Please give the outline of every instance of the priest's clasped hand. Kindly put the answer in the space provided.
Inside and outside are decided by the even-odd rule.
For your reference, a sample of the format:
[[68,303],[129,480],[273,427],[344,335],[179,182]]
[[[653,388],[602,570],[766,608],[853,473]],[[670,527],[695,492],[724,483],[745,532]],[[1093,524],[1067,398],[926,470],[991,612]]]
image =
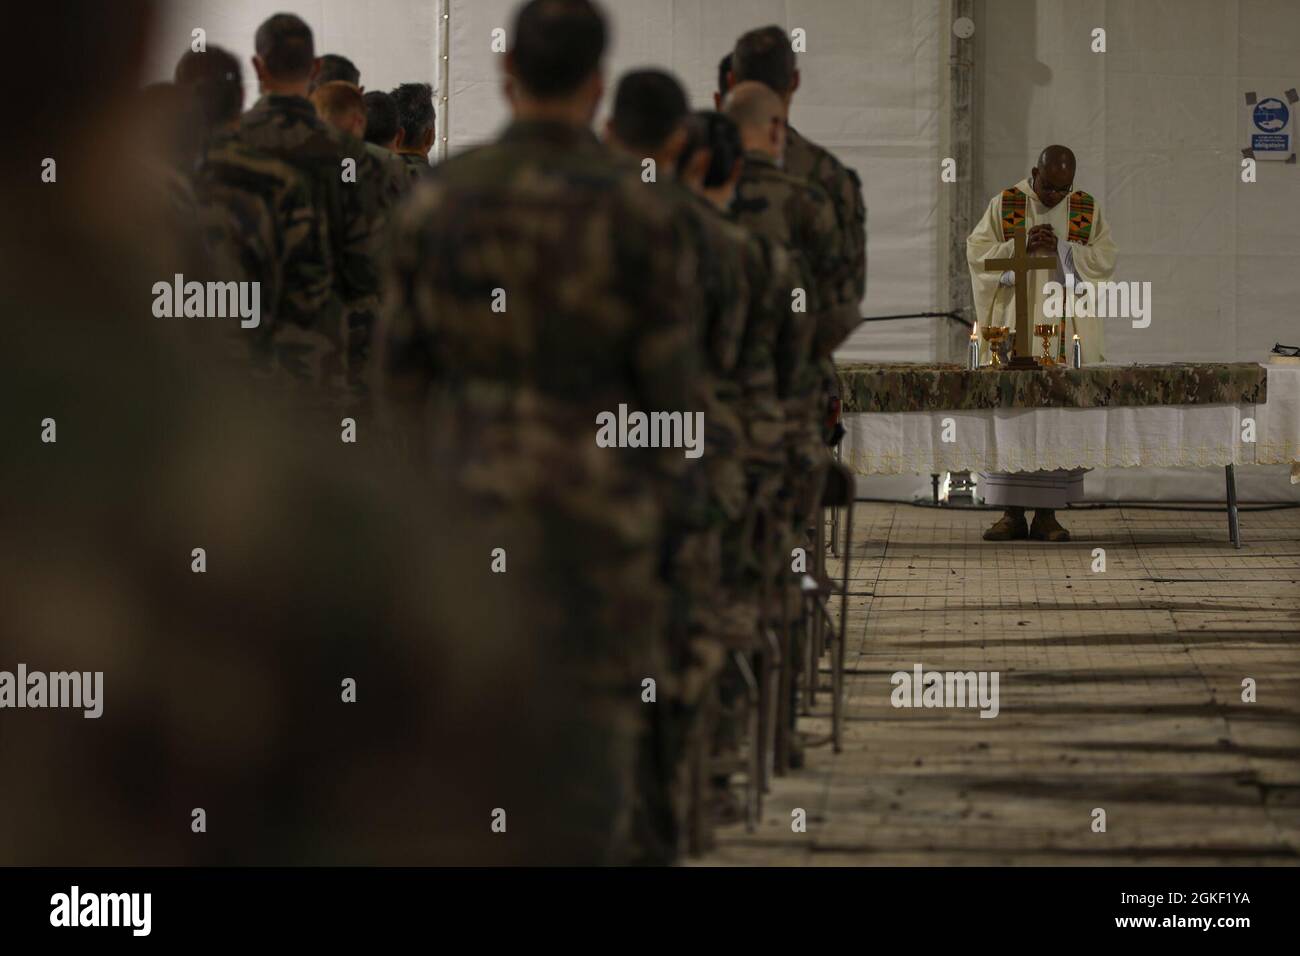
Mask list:
[[1057,238],[1051,225],[1044,223],[1031,227],[1027,235],[1027,248],[1030,253],[1041,251],[1055,253],[1057,246]]

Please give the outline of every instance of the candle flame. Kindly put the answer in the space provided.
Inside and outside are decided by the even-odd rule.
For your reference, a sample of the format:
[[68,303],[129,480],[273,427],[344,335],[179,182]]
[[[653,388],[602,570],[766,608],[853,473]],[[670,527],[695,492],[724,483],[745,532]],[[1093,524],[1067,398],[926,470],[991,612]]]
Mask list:
[[978,338],[978,323],[976,320],[973,324],[972,329],[970,336],[971,339],[974,340]]
[[1078,341],[1079,340],[1079,336],[1077,333],[1073,335],[1073,339],[1074,341]]

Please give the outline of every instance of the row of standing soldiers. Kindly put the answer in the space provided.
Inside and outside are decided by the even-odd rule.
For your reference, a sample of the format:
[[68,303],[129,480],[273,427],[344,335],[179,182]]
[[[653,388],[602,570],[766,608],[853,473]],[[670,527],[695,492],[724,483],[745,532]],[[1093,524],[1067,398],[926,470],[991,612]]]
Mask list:
[[[608,862],[668,862],[681,851],[688,755],[735,747],[733,655],[753,653],[799,582],[791,563],[817,516],[837,425],[832,351],[856,328],[865,280],[865,214],[857,175],[785,122],[799,76],[789,39],[778,26],[746,32],[719,67],[719,111],[690,113],[681,85],[667,73],[647,69],[622,76],[601,142],[590,127],[603,94],[604,16],[590,0],[531,0],[515,16],[503,82],[513,118],[499,138],[426,169],[351,125],[346,106],[355,84],[328,83],[309,98],[318,64],[307,24],[279,14],[258,29],[255,64],[264,96],[239,116],[237,61],[215,48],[185,55],[176,77],[207,132],[201,153],[177,180],[178,210],[193,205],[211,275],[262,283],[262,322],[243,336],[246,363],[302,406],[337,408],[473,499],[503,571],[476,601],[509,602],[515,580],[552,597],[549,608],[519,623],[580,684],[586,723],[572,745],[583,757],[574,799],[588,808],[592,844]],[[704,412],[704,454],[695,460],[678,448],[605,448],[595,442],[598,417],[625,407],[646,412]],[[714,811],[724,819],[731,803],[725,774],[715,779]]]

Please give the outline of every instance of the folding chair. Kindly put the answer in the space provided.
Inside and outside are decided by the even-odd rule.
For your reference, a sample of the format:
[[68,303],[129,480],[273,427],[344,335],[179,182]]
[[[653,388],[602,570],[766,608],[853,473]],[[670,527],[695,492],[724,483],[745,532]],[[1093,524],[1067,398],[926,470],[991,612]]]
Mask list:
[[[850,469],[837,461],[829,469],[822,497],[822,508],[843,508],[845,515],[845,532],[841,560],[841,582],[823,582],[824,574],[805,575],[800,585],[811,619],[817,622],[811,627],[810,644],[820,640],[822,634],[831,634],[832,714],[832,729],[829,737],[807,742],[809,746],[818,746],[830,742],[835,753],[840,753],[842,738],[844,670],[848,609],[848,587],[851,551],[853,509],[855,497],[855,477]],[[820,652],[814,658],[810,652],[812,658],[806,679],[809,687],[817,683],[819,672]],[[835,590],[841,595],[841,606],[838,624],[831,615],[828,602]],[[819,566],[824,569],[824,553]],[[821,652],[819,644],[814,650]]]

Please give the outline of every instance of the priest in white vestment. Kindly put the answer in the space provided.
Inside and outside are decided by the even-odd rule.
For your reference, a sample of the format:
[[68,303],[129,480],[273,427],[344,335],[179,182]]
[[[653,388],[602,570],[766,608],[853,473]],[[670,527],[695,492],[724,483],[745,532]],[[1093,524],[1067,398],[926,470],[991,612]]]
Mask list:
[[[1031,271],[1028,278],[1030,323],[1064,322],[1066,343],[1079,335],[1085,365],[1105,360],[1102,319],[1094,317],[1044,318],[1045,284],[1055,281],[1068,289],[1075,283],[1108,280],[1114,272],[1116,249],[1099,205],[1090,194],[1074,188],[1076,162],[1073,153],[1065,146],[1050,146],[1041,153],[1029,177],[994,197],[966,243],[977,317],[980,326],[1005,326],[1011,329],[1010,340],[1015,341],[1014,274],[984,270],[984,260],[1013,256],[1013,229],[1025,229],[1028,255],[1056,258],[1055,269]],[[980,488],[986,503],[1005,508],[1004,516],[983,534],[986,540],[1030,539],[1067,542],[1070,533],[1057,520],[1054,511],[1081,497],[1084,469],[979,474]],[[1033,525],[1026,522],[1026,509],[1035,510]]]

